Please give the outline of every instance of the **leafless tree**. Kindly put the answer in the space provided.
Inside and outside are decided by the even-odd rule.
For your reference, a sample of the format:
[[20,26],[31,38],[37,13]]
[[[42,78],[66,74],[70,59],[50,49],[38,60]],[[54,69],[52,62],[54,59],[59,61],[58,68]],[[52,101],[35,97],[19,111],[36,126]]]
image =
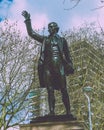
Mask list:
[[26,101],[29,91],[31,89],[33,78],[34,80],[34,63],[36,63],[34,58],[37,53],[37,45],[33,43],[35,42],[31,40],[28,37],[22,38],[20,32],[16,30],[16,23],[14,23],[11,25],[8,24],[8,21],[5,21],[4,23],[4,27],[6,28],[0,27],[0,129],[6,130],[8,128],[12,126],[17,125],[23,121],[24,121],[27,115],[28,111],[28,100]]

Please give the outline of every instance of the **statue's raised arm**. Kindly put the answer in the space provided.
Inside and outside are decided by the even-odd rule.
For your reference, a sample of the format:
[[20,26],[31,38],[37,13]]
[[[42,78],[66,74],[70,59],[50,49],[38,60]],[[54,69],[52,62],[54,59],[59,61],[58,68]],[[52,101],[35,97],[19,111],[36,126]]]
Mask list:
[[29,13],[25,10],[23,11],[22,12],[22,17],[23,15],[25,19],[24,23],[25,21],[27,31],[29,36],[33,38],[38,41],[38,42],[43,43],[44,39],[44,36],[43,36],[39,34],[34,31],[33,30],[31,24],[30,13]]

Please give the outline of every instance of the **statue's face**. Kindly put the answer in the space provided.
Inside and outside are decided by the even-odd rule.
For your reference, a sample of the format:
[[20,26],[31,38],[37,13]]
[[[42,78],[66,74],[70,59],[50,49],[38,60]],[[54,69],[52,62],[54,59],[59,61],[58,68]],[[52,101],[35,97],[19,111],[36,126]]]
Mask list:
[[48,29],[49,33],[52,34],[56,33],[56,28],[53,26],[49,26]]
[[52,22],[52,24],[51,22],[48,26],[48,30],[51,35],[57,33],[58,32],[58,28],[57,24]]

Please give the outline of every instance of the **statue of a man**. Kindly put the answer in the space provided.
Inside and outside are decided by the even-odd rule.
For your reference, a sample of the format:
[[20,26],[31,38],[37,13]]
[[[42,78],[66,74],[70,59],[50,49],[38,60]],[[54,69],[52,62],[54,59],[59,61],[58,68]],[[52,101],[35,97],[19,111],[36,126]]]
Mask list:
[[22,14],[24,16],[25,20],[26,27],[27,29],[28,35],[39,42],[40,42],[41,46],[40,58],[39,59],[38,66],[38,70],[40,85],[40,87],[44,87],[47,88],[48,94],[49,111],[50,111],[49,115],[55,115],[55,110],[54,112],[55,106],[55,101],[54,90],[60,90],[62,95],[62,100],[66,109],[66,115],[70,115],[71,114],[70,109],[70,103],[66,85],[66,75],[72,74],[74,72],[73,67],[73,66],[70,54],[67,43],[65,39],[66,38],[61,37],[57,34],[59,30],[57,23],[53,22],[49,23],[48,26],[49,36],[43,36],[33,31],[31,24],[30,15],[27,11],[23,11]]

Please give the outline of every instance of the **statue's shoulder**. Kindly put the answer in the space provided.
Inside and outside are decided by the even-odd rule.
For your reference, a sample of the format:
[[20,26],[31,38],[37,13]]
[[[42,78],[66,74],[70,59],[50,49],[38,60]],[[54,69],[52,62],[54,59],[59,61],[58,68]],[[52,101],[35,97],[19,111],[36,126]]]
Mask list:
[[65,38],[66,37],[61,37],[62,42],[65,43],[67,42]]
[[58,39],[65,40],[65,38],[57,34],[56,36]]
[[66,40],[65,37],[62,36],[61,38],[64,40]]

